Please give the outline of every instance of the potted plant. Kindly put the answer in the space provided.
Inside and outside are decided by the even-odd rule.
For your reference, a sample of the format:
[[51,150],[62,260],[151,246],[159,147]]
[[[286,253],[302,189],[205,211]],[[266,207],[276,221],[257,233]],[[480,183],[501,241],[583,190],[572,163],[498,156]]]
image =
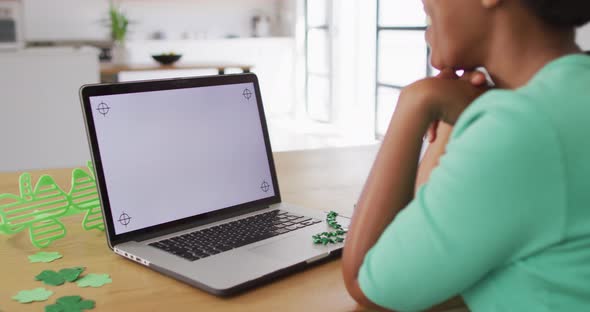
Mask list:
[[109,12],[109,24],[110,28],[111,38],[113,42],[112,55],[112,62],[116,64],[123,64],[127,62],[128,56],[128,52],[125,47],[125,42],[128,30],[129,22],[128,18],[118,5],[115,5],[113,1],[110,1]]

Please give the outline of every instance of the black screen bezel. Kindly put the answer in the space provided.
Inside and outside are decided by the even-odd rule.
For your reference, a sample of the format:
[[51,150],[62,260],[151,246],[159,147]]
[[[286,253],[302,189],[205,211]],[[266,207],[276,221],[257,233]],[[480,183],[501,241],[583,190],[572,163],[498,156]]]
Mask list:
[[[259,206],[261,210],[270,205],[280,203],[281,198],[269,136],[258,80],[255,74],[249,73],[247,74],[239,74],[216,76],[209,76],[133,82],[106,84],[86,85],[81,87],[80,92],[83,113],[85,121],[90,149],[95,171],[95,175],[101,203],[108,241],[111,248],[118,244],[134,240],[135,238],[159,232],[169,231],[175,228],[179,228],[185,225],[209,219],[218,219],[227,214],[235,215],[241,211],[250,211]],[[129,232],[115,235],[115,231],[103,168],[90,101],[91,97],[100,96],[181,89],[238,84],[253,83],[264,139],[271,176],[273,180],[274,196],[263,199],[218,210]]]

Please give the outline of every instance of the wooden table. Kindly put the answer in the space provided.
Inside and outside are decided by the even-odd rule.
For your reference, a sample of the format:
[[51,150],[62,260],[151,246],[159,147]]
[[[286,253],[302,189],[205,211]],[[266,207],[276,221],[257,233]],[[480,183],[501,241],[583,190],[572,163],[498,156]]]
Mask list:
[[159,65],[158,63],[146,64],[130,64],[118,65],[110,63],[104,63],[100,64],[100,70],[101,82],[117,82],[119,73],[127,71],[148,71],[171,70],[183,70],[206,69],[216,69],[219,75],[223,75],[228,68],[238,68],[242,70],[242,72],[247,73],[251,71],[252,65],[233,63],[222,62],[210,63],[185,63],[181,61],[172,65]]
[[[340,260],[335,260],[284,278],[229,299],[218,298],[117,256],[107,248],[104,233],[94,231],[86,232],[81,229],[81,216],[73,216],[65,220],[68,231],[66,238],[56,241],[45,251],[59,251],[65,257],[52,263],[28,263],[27,256],[39,251],[30,245],[28,233],[23,232],[10,236],[0,236],[0,311],[41,311],[46,304],[54,303],[57,298],[67,295],[77,295],[97,301],[96,311],[315,311],[351,311],[360,309],[346,291],[341,277]],[[349,216],[377,151],[376,146],[276,153],[275,160],[283,199],[287,202],[323,210],[334,210]],[[70,283],[58,287],[46,286],[34,280],[34,276],[46,269],[55,270],[83,265],[88,273],[109,273],[114,283],[98,288],[80,288]],[[20,304],[9,299],[21,290],[44,287],[55,292],[47,303]],[[34,181],[42,174],[51,174],[64,190],[69,191],[71,170],[67,169],[32,172]],[[2,173],[0,177],[0,193],[18,194],[18,173]]]

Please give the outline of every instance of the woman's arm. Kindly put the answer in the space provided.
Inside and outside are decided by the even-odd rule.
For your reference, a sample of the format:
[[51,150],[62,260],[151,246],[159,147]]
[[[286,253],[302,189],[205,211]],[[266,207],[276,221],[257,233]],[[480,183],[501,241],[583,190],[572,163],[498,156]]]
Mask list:
[[440,157],[445,153],[447,142],[448,144],[453,127],[446,123],[440,122],[436,130],[436,135],[433,141],[430,142],[419,166],[415,186],[415,190],[427,182],[432,171],[438,166]]
[[[360,268],[368,251],[376,242],[382,233],[400,211],[413,199],[420,151],[422,143],[422,138],[428,127],[433,121],[441,119],[449,123],[454,123],[463,109],[482,93],[481,89],[472,86],[469,82],[452,79],[429,78],[413,84],[402,91],[397,108],[359,200],[347,236],[343,256],[343,275],[346,287],[353,298],[363,305],[374,308],[378,307],[363,294],[357,279]],[[446,106],[445,111],[439,109]]]
[[362,305],[377,308],[361,291],[357,278],[358,273],[367,252],[375,243],[384,230],[392,221],[397,213],[410,202],[413,197],[422,138],[432,120],[423,117],[429,115],[425,105],[418,104],[428,101],[424,98],[425,92],[415,91],[421,85],[415,84],[402,91],[397,107],[381,147],[356,207],[346,240],[346,244],[343,253],[343,274],[346,287],[353,298]]
[[[450,138],[453,128],[451,125],[443,122],[439,122],[438,126],[435,130],[435,135],[430,142],[424,155],[419,165],[416,179],[415,188],[416,191],[424,184],[428,181],[431,173],[438,165],[440,159],[444,154],[446,150],[446,146]],[[458,296],[431,308],[427,312],[435,312],[446,311],[450,309],[466,307],[465,303],[461,297]],[[382,308],[372,304],[368,299],[363,305],[377,309],[382,310]],[[365,298],[362,293],[358,296]]]

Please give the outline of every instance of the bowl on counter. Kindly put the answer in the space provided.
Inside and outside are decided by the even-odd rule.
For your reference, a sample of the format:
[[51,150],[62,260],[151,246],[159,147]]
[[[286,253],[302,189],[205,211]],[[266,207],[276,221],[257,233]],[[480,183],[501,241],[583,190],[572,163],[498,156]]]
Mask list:
[[152,58],[156,61],[162,65],[171,65],[179,60],[182,56],[181,54],[169,53],[166,53],[162,54],[152,55]]

